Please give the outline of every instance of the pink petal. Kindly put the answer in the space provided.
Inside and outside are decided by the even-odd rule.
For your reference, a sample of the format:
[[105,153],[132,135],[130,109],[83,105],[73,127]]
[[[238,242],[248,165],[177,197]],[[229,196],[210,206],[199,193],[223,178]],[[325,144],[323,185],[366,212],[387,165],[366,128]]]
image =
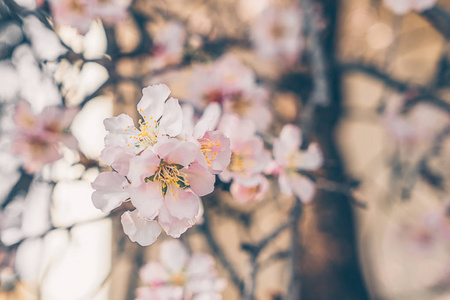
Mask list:
[[157,222],[152,220],[149,220],[142,216],[140,216],[137,209],[132,212],[128,211],[123,214],[121,218],[121,221],[124,231],[129,237],[131,241],[136,242],[143,246],[147,246],[154,243],[157,239],[161,232],[161,229]]
[[115,172],[104,172],[100,173],[91,185],[95,190],[92,195],[92,199],[94,206],[104,212],[108,212],[120,206],[122,202],[129,198],[129,193],[127,189],[128,183],[126,179],[121,175]]
[[165,204],[171,216],[180,219],[194,219],[198,213],[199,209],[199,201],[198,196],[191,191],[178,188],[173,188],[173,195],[170,188],[168,186],[167,192],[164,199]]
[[160,212],[158,217],[158,221],[161,226],[167,234],[175,238],[179,238],[181,234],[185,232],[189,228],[195,224],[195,220],[191,219],[179,219],[172,216],[165,205],[160,208]]
[[161,84],[156,85],[152,85],[147,87],[142,90],[143,96],[137,105],[137,108],[140,114],[148,121],[151,116],[154,120],[158,120],[163,113],[164,107],[164,103],[167,99],[171,92],[167,85]]
[[200,196],[204,196],[210,193],[214,190],[215,176],[210,173],[207,169],[203,167],[198,163],[193,163],[186,169],[181,172],[186,175],[185,177],[192,190],[196,195]]
[[179,164],[186,167],[195,160],[196,156],[200,150],[198,146],[192,142],[186,141],[182,141],[175,139],[168,139],[157,144],[156,151],[159,157],[169,164]]
[[147,218],[152,219],[158,214],[158,211],[161,206],[163,202],[163,195],[160,186],[159,182],[150,182],[144,183],[137,187],[133,187],[129,188],[129,191],[132,204],[140,211],[140,214]]
[[174,137],[181,133],[182,128],[183,124],[183,113],[177,99],[171,98],[164,104],[164,110],[159,125],[159,133],[168,135]]
[[106,146],[102,151],[100,155],[100,160],[109,165],[120,174],[124,176],[127,176],[129,172],[130,159],[134,157],[134,156],[126,152],[125,148],[118,146]]

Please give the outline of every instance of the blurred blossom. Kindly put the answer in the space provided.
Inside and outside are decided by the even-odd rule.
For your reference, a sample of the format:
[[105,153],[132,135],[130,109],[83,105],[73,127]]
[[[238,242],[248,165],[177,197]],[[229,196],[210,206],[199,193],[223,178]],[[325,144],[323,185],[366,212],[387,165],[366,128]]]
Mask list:
[[23,160],[25,170],[29,173],[33,173],[39,171],[45,164],[53,162],[61,158],[60,146],[64,145],[72,149],[77,149],[77,140],[67,131],[77,111],[76,109],[67,109],[59,107],[46,107],[40,114],[36,115],[32,113],[30,103],[23,101],[17,105],[14,117],[14,121],[17,126],[14,135],[14,139],[11,150],[13,153],[20,154]]
[[0,61],[0,101],[9,101],[14,100],[18,93],[20,88],[20,83],[17,72],[13,65],[11,63],[4,61]]
[[129,0],[50,0],[50,7],[56,24],[59,26],[67,25],[78,29],[81,34],[85,34],[89,30],[91,23],[95,18],[99,18],[109,25],[114,24],[125,19],[127,15],[127,9],[131,1]]
[[425,141],[431,141],[445,126],[449,124],[450,120],[447,114],[438,108],[425,102],[419,103],[410,108],[408,112],[404,113],[404,107],[408,104],[408,100],[412,96],[407,94],[399,95],[397,94],[387,98],[384,116],[385,123],[390,133],[398,142],[409,145],[416,145]]
[[[216,169],[212,162],[216,157],[221,160],[218,154],[222,152],[222,144],[228,140],[219,133],[210,130],[218,115],[212,110],[212,114],[199,121],[192,132],[183,131],[183,112],[177,99],[169,98],[171,91],[166,85],[160,84],[144,88],[142,98],[136,106],[142,118],[139,122],[139,129],[135,127],[133,119],[125,114],[103,120],[108,133],[105,139],[105,147],[101,154],[100,159],[112,167],[115,172],[102,172],[91,185],[96,190],[92,195],[92,200],[95,207],[105,212],[109,212],[129,200],[138,209],[125,212],[121,218],[124,231],[132,240],[146,246],[155,242],[161,231],[160,226],[170,235],[177,238],[195,223],[200,211],[200,196],[207,195],[214,190],[215,174],[220,172],[221,168]],[[183,139],[176,138],[183,134]]]
[[167,240],[162,243],[160,249],[159,261],[152,261],[143,266],[140,271],[140,277],[145,286],[139,287],[136,291],[136,300],[198,300],[202,299],[215,300],[222,300],[221,293],[225,287],[226,283],[224,279],[218,278],[215,268],[214,258],[207,254],[199,253],[189,255],[185,246],[180,242],[176,240]]
[[302,12],[297,6],[287,7],[270,6],[260,14],[253,24],[251,31],[251,37],[256,51],[262,58],[275,61],[286,66],[291,66],[297,62],[304,46],[304,42],[302,36]]
[[33,107],[41,109],[46,106],[61,103],[61,96],[55,83],[54,82],[52,74],[46,73],[47,69],[38,62],[35,57],[31,48],[27,45],[23,44],[15,49],[12,56],[12,61],[19,75],[20,88],[19,95],[21,99],[26,100],[31,103],[33,103]]
[[34,16],[30,16],[25,18],[24,19],[24,30],[27,36],[31,41],[32,48],[37,57],[42,60],[56,60],[58,57],[67,52],[67,50],[61,43],[57,35],[53,31],[46,27]]
[[402,223],[397,233],[399,239],[408,250],[420,254],[428,253],[434,249],[440,244],[445,244],[450,245],[450,217],[448,213],[448,205],[446,205],[438,208],[433,211],[423,214],[413,220]]
[[230,148],[232,152],[231,161],[227,168],[219,176],[223,182],[230,182],[232,179],[231,190],[233,196],[237,201],[245,203],[251,201],[257,200],[260,196],[258,195],[260,191],[264,190],[264,186],[263,172],[267,167],[270,161],[270,155],[268,151],[264,149],[263,139],[256,135],[256,128],[253,122],[248,119],[241,119],[238,115],[232,114],[227,114],[222,117],[218,129],[222,131],[225,135],[229,137],[231,142]]
[[278,138],[273,142],[273,153],[275,160],[267,172],[278,175],[278,180],[280,191],[284,194],[291,195],[293,194],[303,202],[308,203],[312,200],[315,193],[315,185],[309,178],[298,173],[299,170],[311,171],[319,169],[322,165],[323,161],[323,157],[318,145],[314,143],[309,145],[308,149],[304,151],[300,150],[302,139],[300,128],[294,125],[288,124],[283,127]]
[[411,11],[421,12],[428,9],[432,8],[437,2],[437,0],[384,0],[384,4],[391,10],[396,14],[405,14]]
[[184,26],[177,22],[168,22],[162,29],[158,31],[153,40],[153,46],[151,50],[152,55],[150,64],[153,69],[157,70],[165,67],[166,66],[176,64],[181,62],[183,55],[184,48],[186,36]]
[[19,25],[11,22],[12,23],[3,22],[0,26],[0,57],[8,51],[8,48],[12,47],[18,44],[22,41],[23,37],[23,35],[22,30]]
[[202,110],[210,103],[219,103],[225,114],[234,113],[242,117],[252,119],[256,125],[258,131],[262,131],[266,130],[272,119],[268,104],[269,95],[267,90],[262,86],[256,83],[256,78],[254,72],[246,66],[236,57],[230,54],[222,57],[212,64],[206,65],[198,65],[193,68],[192,80],[189,85],[189,90],[185,100],[194,105],[197,109]]

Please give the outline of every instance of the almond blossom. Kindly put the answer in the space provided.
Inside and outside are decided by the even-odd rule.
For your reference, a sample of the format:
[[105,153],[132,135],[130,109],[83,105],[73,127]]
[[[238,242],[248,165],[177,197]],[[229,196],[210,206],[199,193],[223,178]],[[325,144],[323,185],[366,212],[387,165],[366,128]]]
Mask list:
[[163,228],[168,235],[177,238],[202,218],[200,197],[209,194],[214,190],[215,176],[223,170],[230,161],[229,139],[217,131],[210,131],[214,126],[217,112],[207,113],[193,128],[183,128],[183,124],[187,125],[183,118],[183,112],[177,100],[169,97],[171,89],[161,84],[144,88],[142,98],[136,106],[142,117],[138,130],[134,125],[134,121],[128,115],[122,114],[116,117],[105,119],[104,123],[108,133],[105,139],[105,148],[99,157],[115,171],[101,173],[91,185],[95,190],[92,195],[93,205],[106,213],[120,206],[124,201],[131,201],[136,210],[123,213],[122,220],[124,231],[131,239],[142,245],[150,245],[155,241]]
[[394,12],[396,14],[402,15],[407,13],[411,11],[421,12],[425,10],[429,9],[436,5],[437,1],[438,0],[384,0],[384,5]]
[[157,70],[166,67],[166,66],[176,64],[180,62],[183,56],[184,47],[186,36],[185,30],[182,25],[177,22],[168,22],[163,29],[157,32],[153,40],[153,46],[151,50],[152,55],[150,64],[153,69]]
[[[249,198],[247,188],[251,188],[256,191],[260,190],[265,183],[263,177],[263,173],[270,162],[270,155],[268,151],[264,149],[264,145],[262,139],[256,135],[256,127],[252,121],[248,119],[242,119],[238,116],[234,114],[227,114],[223,116],[218,128],[227,136],[229,137],[231,142],[230,147],[232,152],[230,164],[218,177],[224,182],[229,182],[233,179],[230,190],[235,198],[242,202],[247,202],[254,199]],[[256,194],[252,193],[250,194],[256,196]]]
[[252,27],[251,32],[251,38],[256,51],[261,57],[288,65],[294,64],[298,59],[303,48],[304,44],[302,37],[302,13],[300,9],[296,7],[284,7],[270,6],[257,18]]
[[28,173],[33,173],[38,171],[46,164],[56,161],[62,157],[60,150],[63,145],[72,149],[77,149],[77,141],[69,132],[69,128],[78,110],[76,109],[68,109],[60,107],[46,107],[40,114],[36,115],[32,113],[30,104],[24,100],[17,105],[13,119],[16,125],[13,144],[12,145],[12,152],[18,154],[23,158],[24,168]]
[[286,124],[282,129],[278,138],[274,140],[273,147],[273,153],[275,160],[268,173],[278,175],[278,181],[281,192],[288,195],[294,195],[300,199],[303,203],[309,203],[312,199],[315,193],[315,187],[313,182],[307,177],[299,173],[298,170],[311,171],[316,170],[321,167],[323,160],[322,154],[317,144],[311,144],[305,151],[299,150],[302,142],[301,129],[294,125]]
[[221,293],[225,286],[226,282],[217,276],[214,259],[210,255],[201,253],[196,253],[190,256],[185,246],[177,240],[167,240],[161,244],[159,256],[159,261],[152,261],[143,266],[140,271],[140,277],[145,286],[139,287],[136,291],[136,300],[199,300],[201,299],[218,300],[222,299]]
[[257,126],[258,130],[263,131],[267,128],[270,123],[272,117],[268,105],[268,91],[262,86],[256,83],[256,78],[254,72],[246,66],[236,57],[232,55],[226,55],[219,59],[213,65],[197,65],[193,70],[194,74],[191,77],[196,79],[190,84],[190,93],[186,96],[186,100],[200,110],[203,110],[209,103],[217,103],[221,105],[224,113],[235,113],[242,117],[252,119]]
[[127,9],[131,2],[131,0],[50,0],[50,7],[56,24],[60,26],[65,25],[75,27],[81,34],[85,34],[89,29],[92,20],[99,18],[108,24],[113,24],[125,19],[127,15]]

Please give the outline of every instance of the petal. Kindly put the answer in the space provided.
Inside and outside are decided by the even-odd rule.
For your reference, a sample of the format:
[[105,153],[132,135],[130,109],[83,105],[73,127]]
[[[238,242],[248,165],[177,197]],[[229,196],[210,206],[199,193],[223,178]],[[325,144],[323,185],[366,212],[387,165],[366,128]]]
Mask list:
[[182,141],[175,139],[169,139],[157,144],[156,151],[159,157],[165,161],[170,164],[179,164],[186,167],[195,160],[196,156],[200,150],[199,149],[198,145],[188,141]]
[[134,157],[134,156],[126,152],[125,148],[118,146],[106,146],[102,151],[100,155],[100,159],[105,163],[109,165],[120,174],[124,176],[128,175],[130,162],[130,159]]
[[104,172],[100,173],[91,185],[95,190],[92,195],[92,199],[94,206],[104,212],[108,212],[120,206],[122,202],[129,198],[129,193],[127,189],[128,183],[126,179],[121,175],[115,172]]
[[278,180],[279,187],[281,192],[282,193],[286,195],[292,195],[292,190],[287,176],[285,172],[281,172],[279,175]]
[[152,219],[158,214],[158,211],[162,204],[163,199],[163,195],[160,186],[159,182],[148,182],[136,187],[129,188],[129,191],[132,204],[140,211],[140,214],[147,218]]
[[[134,125],[133,119],[129,116],[125,114],[121,114],[116,117],[108,118],[103,121],[105,128],[109,133],[105,137],[105,145],[118,145],[128,149],[128,144],[133,144],[134,140],[133,137],[135,137],[139,132]],[[134,152],[134,149],[130,148],[129,152]]]
[[179,104],[177,99],[171,98],[164,104],[164,109],[163,114],[159,123],[159,134],[166,134],[170,136],[174,137],[181,133],[182,128],[183,124],[183,113],[180,105]]
[[203,137],[207,131],[211,131],[215,129],[217,125],[221,115],[221,109],[219,104],[217,103],[211,103],[206,107],[202,116],[198,123],[196,125],[194,129],[193,136],[198,139],[199,138]]
[[140,114],[148,120],[151,116],[155,120],[159,119],[163,113],[164,107],[164,103],[167,99],[170,94],[170,90],[167,85],[161,84],[156,85],[152,85],[147,87],[142,90],[143,95],[141,99],[137,105],[137,108]]
[[179,238],[181,234],[185,232],[189,228],[195,224],[195,220],[191,219],[179,219],[172,216],[169,212],[166,206],[163,205],[160,209],[160,212],[158,217],[158,221],[161,226],[167,234],[175,238]]
[[273,150],[275,159],[281,164],[285,166],[289,164],[288,160],[291,154],[298,151],[301,145],[301,133],[300,129],[296,126],[291,124],[287,124],[281,130],[279,138],[274,141],[274,146]]
[[148,148],[142,152],[140,156],[137,156],[130,159],[130,163],[129,167],[128,178],[131,182],[133,186],[138,186],[145,183],[145,178],[153,175],[156,171],[160,164],[160,160],[156,154],[149,148]]
[[161,232],[161,229],[157,222],[152,220],[149,220],[142,216],[140,216],[137,209],[132,212],[128,211],[123,214],[121,218],[121,221],[124,231],[129,237],[131,241],[136,242],[143,246],[147,246],[154,243],[157,239]]
[[210,173],[207,169],[203,167],[198,163],[194,163],[189,166],[189,168],[181,171],[186,175],[185,177],[192,190],[196,195],[200,196],[204,196],[210,193],[214,190],[215,176]]
[[312,181],[308,178],[297,173],[294,173],[289,175],[289,182],[294,194],[299,198],[301,202],[306,203],[304,204],[311,202],[314,196],[315,192],[315,185],[313,181]]
[[164,201],[167,208],[171,216],[180,219],[194,219],[198,213],[199,209],[199,201],[198,196],[191,191],[178,188],[174,188],[172,193],[168,188]]
[[185,246],[178,240],[173,239],[169,240],[166,240],[161,244],[160,249],[160,260],[163,265],[172,273],[177,273],[181,272],[186,265],[189,259],[189,255]]
[[140,278],[142,282],[148,285],[160,285],[170,280],[170,277],[166,270],[160,263],[156,262],[149,262],[141,268],[139,272]]
[[322,166],[323,162],[323,156],[321,151],[318,145],[314,143],[308,147],[307,151],[300,151],[294,154],[294,163],[296,167],[302,170],[316,170]]
[[252,120],[246,119],[241,119],[238,115],[234,114],[224,114],[219,124],[218,129],[224,133],[231,141],[231,148],[232,150],[240,144],[250,139],[255,135],[256,131],[255,125]]

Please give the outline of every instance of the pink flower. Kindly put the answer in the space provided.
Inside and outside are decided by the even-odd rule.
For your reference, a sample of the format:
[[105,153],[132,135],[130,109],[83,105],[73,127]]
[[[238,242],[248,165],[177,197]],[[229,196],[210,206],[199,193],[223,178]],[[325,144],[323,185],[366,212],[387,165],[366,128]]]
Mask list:
[[39,115],[34,115],[31,111],[31,107],[28,102],[22,101],[17,105],[13,120],[17,126],[15,131],[14,140],[12,146],[12,152],[22,156],[25,170],[29,173],[33,173],[39,171],[45,164],[53,162],[61,158],[60,150],[62,145],[73,149],[77,149],[77,141],[68,131],[72,121],[79,110],[73,109],[67,109],[59,107],[46,107]]
[[262,13],[252,26],[251,34],[251,38],[258,54],[263,58],[283,63],[287,65],[295,64],[298,60],[303,47],[302,30],[301,26],[302,22],[302,12],[296,7],[281,7],[271,6]]
[[249,187],[240,184],[236,182],[231,185],[230,191],[234,199],[240,203],[244,204],[255,201],[259,201],[263,199],[265,195],[269,188],[269,183],[267,179],[263,176],[258,176],[259,181],[256,185]]
[[307,203],[311,201],[315,193],[315,188],[314,184],[309,178],[298,173],[299,170],[315,170],[321,167],[323,160],[322,154],[317,144],[311,144],[306,151],[301,151],[300,148],[302,141],[301,133],[300,129],[296,126],[289,124],[283,127],[278,138],[273,142],[273,153],[275,160],[275,164],[269,172],[278,175],[278,182],[282,193],[299,197],[302,202]]
[[220,106],[216,103],[211,103],[206,108],[202,116],[195,126],[194,125],[193,107],[186,105],[182,108],[185,116],[184,121],[185,129],[182,136],[188,139],[191,137],[191,140],[199,144],[202,155],[197,159],[202,166],[207,167],[212,174],[219,174],[229,165],[231,156],[230,141],[221,131],[216,130],[214,131],[220,118],[221,114]]
[[[251,120],[239,118],[237,115],[229,115],[224,115],[219,125],[219,129],[230,138],[231,142],[230,148],[232,152],[231,161],[227,168],[219,176],[222,181],[227,182],[233,181],[231,189],[236,196],[240,194],[244,195],[245,193],[239,193],[244,189],[240,188],[254,188],[258,189],[263,181],[262,174],[270,162],[270,154],[264,148],[263,142],[261,138],[255,135],[256,131],[255,126]],[[249,201],[242,199],[238,201],[244,202]],[[234,185],[240,185],[240,187],[234,187]],[[247,194],[244,198],[248,199]]]
[[125,19],[127,15],[127,9],[130,4],[131,0],[50,0],[50,5],[55,22],[58,26],[65,25],[76,27],[81,34],[85,34],[89,29],[92,20],[99,18],[108,24],[113,24]]
[[384,118],[385,123],[390,134],[398,141],[404,144],[415,145],[429,141],[446,126],[449,124],[450,120],[447,114],[427,103],[421,103],[417,104],[406,113],[402,112],[404,107],[407,103],[407,95],[395,95],[390,97],[386,103]]
[[156,70],[166,67],[166,66],[176,64],[181,62],[183,55],[185,40],[186,40],[184,27],[180,24],[176,22],[168,22],[165,27],[156,34],[153,40],[152,55],[151,61],[150,63],[152,68]]
[[88,0],[50,0],[50,6],[55,23],[59,26],[63,26],[65,25],[74,27],[78,29],[81,34],[85,34],[89,30],[91,22],[93,18],[89,13],[88,4]]
[[210,107],[195,126],[189,126],[189,120],[183,120],[183,112],[176,99],[168,98],[170,91],[166,85],[155,85],[143,89],[143,96],[137,107],[144,121],[140,121],[139,129],[135,128],[133,120],[128,115],[122,114],[116,117],[105,119],[104,123],[108,133],[105,139],[105,148],[99,157],[117,172],[102,172],[92,184],[95,191],[92,195],[93,205],[106,213],[116,208],[129,199],[137,210],[125,213],[122,219],[123,230],[132,240],[146,246],[154,242],[163,228],[167,234],[177,238],[202,218],[200,197],[210,193],[214,190],[215,175],[221,172],[230,161],[229,141],[222,133],[212,130],[221,111]]
[[140,277],[145,286],[137,289],[137,300],[171,300],[194,299],[215,299],[222,300],[221,293],[225,286],[225,281],[217,276],[214,259],[209,255],[200,253],[190,256],[182,243],[176,240],[168,240],[161,243],[159,261],[152,261],[143,266],[140,271]]
[[396,14],[405,14],[411,11],[421,12],[428,9],[432,8],[437,2],[437,0],[384,0],[384,4],[391,10]]
[[209,103],[217,103],[221,105],[224,113],[235,113],[242,117],[252,119],[261,131],[265,130],[270,123],[271,119],[271,114],[268,105],[268,91],[263,87],[257,84],[253,71],[246,66],[238,59],[232,55],[227,55],[217,60],[213,65],[199,65],[195,67],[192,76],[195,80],[190,85],[190,93],[185,99],[191,103],[198,109],[203,110]]

